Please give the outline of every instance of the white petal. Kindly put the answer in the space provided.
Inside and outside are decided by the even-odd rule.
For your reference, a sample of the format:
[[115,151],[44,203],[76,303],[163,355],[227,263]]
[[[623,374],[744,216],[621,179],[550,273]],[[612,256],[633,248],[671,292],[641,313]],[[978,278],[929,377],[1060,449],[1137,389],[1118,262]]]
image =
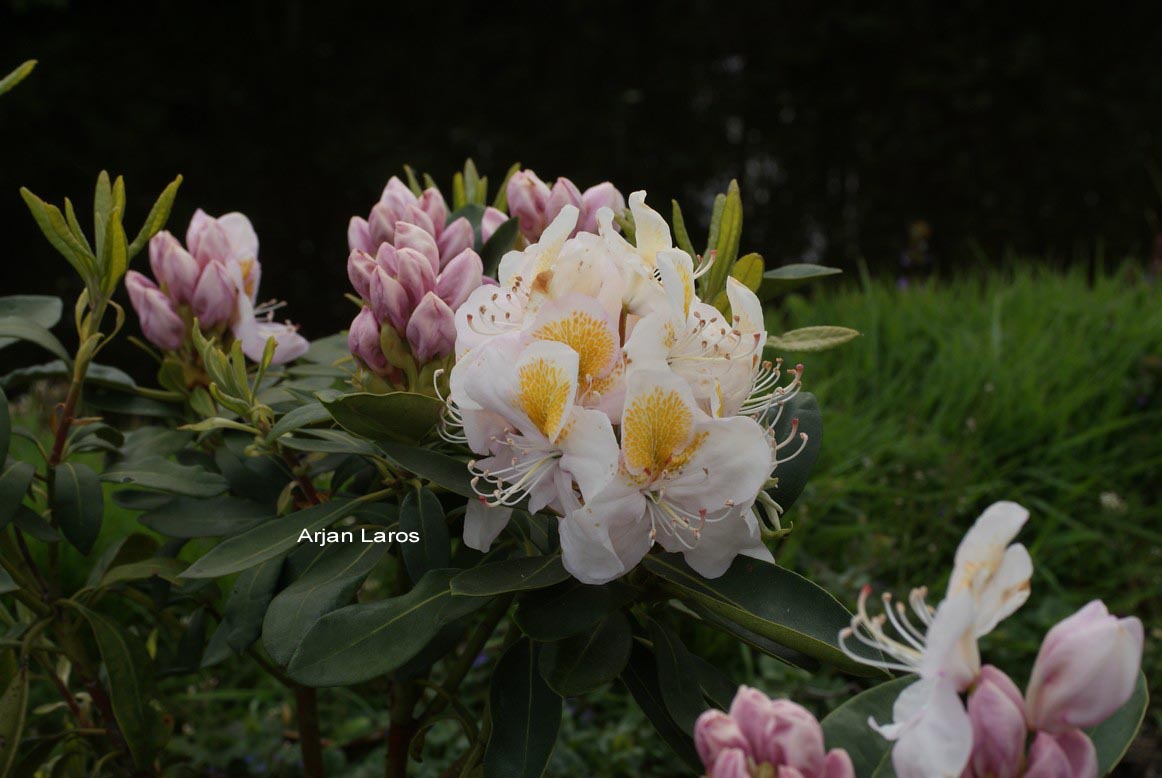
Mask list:
[[1020,544],[1015,544],[1008,547],[999,568],[988,581],[978,595],[975,633],[978,638],[987,634],[1002,620],[1010,615],[1023,605],[1030,595],[1030,581],[1032,573],[1032,561],[1026,548]]
[[584,498],[591,499],[606,488],[617,472],[618,454],[618,443],[608,416],[599,411],[580,408],[574,408],[566,428],[557,442],[563,453],[560,463],[561,468],[571,474],[576,481]]
[[602,584],[620,576],[636,565],[650,548],[649,524],[644,519],[645,499],[638,491],[627,489],[615,482],[605,493],[590,501],[582,508],[569,512],[560,523],[560,535],[564,566],[576,579],[589,584]]
[[738,280],[732,277],[727,278],[727,294],[730,302],[732,318],[737,317],[735,327],[743,333],[765,332],[765,327],[762,306],[756,294]]
[[692,458],[683,466],[681,474],[672,478],[666,486],[665,498],[694,512],[703,509],[712,512],[725,507],[729,501],[738,506],[750,506],[772,471],[770,446],[760,425],[748,416],[722,419],[706,419],[695,426],[694,436],[702,440]]
[[482,552],[487,552],[495,539],[507,524],[514,509],[503,507],[490,507],[480,500],[472,499],[468,503],[465,515],[463,537],[464,543],[469,547]]
[[257,260],[259,245],[258,237],[249,219],[243,213],[231,212],[218,218],[218,223],[226,233],[230,246],[230,259],[237,260],[248,258]]
[[914,697],[923,699],[909,699],[904,710],[896,709],[894,713],[910,713],[900,731],[891,757],[898,778],[959,778],[970,756],[972,747],[972,734],[971,721],[955,688],[943,678],[929,682],[922,681],[909,687],[901,696],[915,689]]
[[946,679],[958,690],[964,690],[975,681],[980,672],[980,656],[974,632],[975,618],[974,600],[968,591],[949,596],[940,604],[927,631],[927,645],[918,671],[922,678],[930,679],[939,678]]
[[673,247],[669,227],[661,215],[645,204],[645,191],[638,191],[631,194],[629,198],[630,209],[634,219],[636,251],[649,265],[653,266],[656,254],[662,250]]
[[686,562],[697,572],[705,578],[717,578],[726,572],[737,555],[744,555],[773,562],[773,557],[762,542],[757,522],[750,507],[735,508],[725,517],[705,525],[694,549],[682,549]]
[[989,506],[966,533],[956,552],[954,572],[949,584],[950,591],[972,585],[978,576],[986,570],[991,572],[999,562],[1004,550],[1019,532],[1029,515],[1026,509],[1013,502],[1002,501]]

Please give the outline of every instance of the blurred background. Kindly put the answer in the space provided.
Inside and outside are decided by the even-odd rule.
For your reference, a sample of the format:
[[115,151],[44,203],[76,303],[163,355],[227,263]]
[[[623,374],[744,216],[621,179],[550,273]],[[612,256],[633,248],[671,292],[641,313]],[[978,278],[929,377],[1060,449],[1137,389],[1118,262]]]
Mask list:
[[[287,314],[312,338],[344,328],[355,310],[344,299],[347,219],[368,213],[387,179],[408,163],[446,186],[469,155],[495,184],[516,160],[550,181],[567,175],[583,188],[608,178],[625,192],[643,188],[662,212],[677,198],[701,245],[712,197],[737,177],[746,215],[742,250],[763,253],[768,266],[812,261],[844,268],[845,276],[778,301],[778,321],[786,328],[833,323],[858,328],[864,337],[828,354],[787,354],[807,364],[807,386],[820,396],[827,432],[817,475],[788,518],[796,527],[776,556],[851,601],[863,582],[901,591],[924,582],[938,589],[963,530],[990,501],[1016,498],[1034,511],[1023,536],[1037,563],[1033,600],[984,645],[985,656],[1022,680],[1046,628],[1094,596],[1147,622],[1147,674],[1162,680],[1162,450],[1157,433],[1162,412],[1162,11],[1157,3],[898,4],[761,2],[726,9],[723,3],[394,4],[257,0],[250,3],[0,0],[0,72],[36,57],[35,73],[0,103],[0,293],[77,293],[63,261],[45,244],[16,192],[23,185],[54,203],[69,195],[86,212],[98,170],[125,174],[133,226],[176,172],[186,176],[169,227],[180,236],[195,208],[248,213],[261,238],[262,296],[288,300]],[[241,665],[201,678],[180,696],[184,735],[171,747],[227,774],[294,774],[296,749],[286,741],[279,690],[244,686],[258,676]],[[669,775],[674,768],[640,716],[615,691],[571,702],[551,774],[578,774],[599,763],[607,774]],[[847,678],[799,673],[700,633],[683,636],[701,654],[745,682],[797,698],[823,714],[855,689]],[[383,711],[345,690],[321,695],[333,743],[355,742]],[[1157,775],[1160,706],[1155,704],[1123,775]],[[151,365],[124,341],[103,357],[147,380]],[[337,774],[357,774],[361,764],[348,749],[333,749]]]

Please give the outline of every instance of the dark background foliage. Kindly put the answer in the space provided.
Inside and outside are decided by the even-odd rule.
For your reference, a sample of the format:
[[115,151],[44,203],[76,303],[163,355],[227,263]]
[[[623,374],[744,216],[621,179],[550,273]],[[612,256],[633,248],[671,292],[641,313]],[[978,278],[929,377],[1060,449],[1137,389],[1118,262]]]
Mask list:
[[7,1],[0,11],[2,70],[34,56],[41,66],[0,108],[0,222],[5,248],[3,292],[66,292],[69,282],[23,209],[16,192],[22,184],[53,200],[87,200],[95,173],[104,166],[128,177],[132,223],[175,172],[187,177],[170,226],[181,235],[194,207],[250,214],[262,239],[263,296],[288,299],[291,316],[316,336],[346,324],[345,225],[352,213],[366,214],[387,178],[408,162],[444,181],[469,154],[496,180],[517,159],[549,179],[566,174],[584,186],[609,177],[623,189],[646,188],[657,206],[676,196],[700,220],[710,197],[733,176],[741,181],[748,215],[743,249],[764,252],[770,264],[810,258],[849,267],[861,256],[875,269],[895,273],[908,246],[952,269],[1009,247],[1067,262],[1088,259],[1096,252],[1150,254],[1162,194],[1156,178],[1162,155],[1162,17],[1156,4],[1043,4],[1039,9],[986,3],[902,3],[875,10],[863,3],[573,3],[524,5],[262,1],[246,3]]

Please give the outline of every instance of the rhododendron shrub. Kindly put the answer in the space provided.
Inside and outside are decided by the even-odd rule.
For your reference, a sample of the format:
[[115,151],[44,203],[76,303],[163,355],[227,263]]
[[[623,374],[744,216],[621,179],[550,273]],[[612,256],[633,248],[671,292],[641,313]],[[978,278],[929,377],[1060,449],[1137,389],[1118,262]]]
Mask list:
[[[132,238],[125,230],[124,182],[100,175],[89,232],[69,199],[60,209],[23,190],[34,219],[85,288],[75,305],[36,296],[0,297],[0,350],[19,339],[47,350],[53,361],[5,375],[2,385],[13,396],[29,378],[59,377],[67,387],[44,436],[14,429],[7,395],[0,396],[0,775],[71,768],[89,774],[160,775],[183,769],[182,727],[170,717],[158,677],[188,677],[231,662],[253,664],[282,684],[304,774],[323,775],[339,734],[319,711],[317,688],[340,686],[389,723],[366,738],[386,750],[385,774],[402,777],[423,756],[430,727],[449,720],[463,729],[464,749],[445,774],[537,777],[546,771],[560,728],[564,700],[611,686],[628,693],[693,775],[844,778],[855,775],[1088,776],[1107,771],[1120,759],[1145,710],[1142,624],[1095,601],[1048,632],[1025,686],[982,659],[981,647],[1030,597],[1033,558],[1015,539],[1029,514],[1010,502],[990,506],[957,549],[946,595],[933,606],[924,588],[874,614],[863,591],[854,615],[819,585],[778,565],[779,541],[821,449],[823,420],[802,359],[857,335],[838,325],[777,332],[779,295],[832,270],[804,263],[768,268],[759,253],[743,253],[741,196],[735,183],[714,201],[706,242],[698,247],[676,202],[662,214],[659,196],[605,181],[559,178],[550,184],[518,166],[492,184],[469,162],[445,188],[407,168],[334,241],[348,263],[320,271],[350,284],[350,312],[330,332],[302,332],[262,296],[259,234],[280,226],[196,210],[184,234],[164,231],[180,180],[168,187]],[[743,685],[695,656],[679,636],[705,630],[800,667],[831,666],[869,687],[820,721],[799,702]],[[156,365],[156,387],[99,360],[106,343],[125,332]],[[113,538],[104,520],[107,499],[136,517],[142,529]],[[63,317],[76,328],[67,348],[53,331]],[[60,560],[84,557],[83,576]]]

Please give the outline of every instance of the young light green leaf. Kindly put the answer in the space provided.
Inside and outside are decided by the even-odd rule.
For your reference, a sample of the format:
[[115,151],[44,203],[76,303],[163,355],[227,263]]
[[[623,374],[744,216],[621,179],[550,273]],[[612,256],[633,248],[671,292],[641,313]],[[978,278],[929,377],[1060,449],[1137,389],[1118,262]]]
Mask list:
[[20,192],[35,220],[49,242],[74,268],[87,285],[96,278],[96,259],[73,235],[64,217],[58,208],[46,203],[26,188],[21,188]]
[[806,263],[795,263],[777,267],[764,273],[762,282],[757,293],[760,299],[765,301],[817,279],[842,273],[841,269]]
[[789,331],[779,335],[770,335],[765,346],[787,352],[814,352],[827,350],[843,344],[861,335],[857,330],[839,326],[810,326]]
[[[37,60],[33,59],[26,61],[5,76],[0,81],[0,95],[4,94],[12,89],[29,75],[33,70],[37,64]],[[0,770],[0,774],[4,774],[4,770]],[[1,761],[0,766],[4,766]]]
[[419,538],[418,543],[401,543],[401,551],[411,581],[419,581],[429,570],[450,567],[450,538],[443,508],[438,498],[428,489],[411,490],[405,497],[400,508],[399,529],[405,532],[415,532]]
[[515,162],[507,171],[504,178],[501,182],[492,204],[493,207],[503,212],[507,212],[507,186],[511,178],[521,169],[521,162]]
[[128,247],[128,258],[130,259],[143,250],[153,236],[163,229],[169,217],[178,190],[183,180],[182,176],[178,175],[171,183],[167,185],[152,207],[144,223],[138,233]]
[[493,726],[484,757],[484,778],[540,778],[546,771],[560,728],[563,700],[544,681],[537,670],[537,651],[529,640],[521,640],[509,647],[498,663],[490,684],[490,708],[493,721],[503,722],[503,726]]
[[53,515],[66,539],[85,556],[90,552],[100,532],[102,524],[104,501],[101,484],[95,472],[86,464],[79,462],[62,462],[56,471],[52,504]]
[[762,256],[753,252],[738,258],[729,274],[741,282],[753,292],[757,292],[762,282],[764,267],[764,262]]
[[690,239],[681,209],[677,199],[672,200],[672,224],[676,246],[684,251],[697,263],[697,254]]

